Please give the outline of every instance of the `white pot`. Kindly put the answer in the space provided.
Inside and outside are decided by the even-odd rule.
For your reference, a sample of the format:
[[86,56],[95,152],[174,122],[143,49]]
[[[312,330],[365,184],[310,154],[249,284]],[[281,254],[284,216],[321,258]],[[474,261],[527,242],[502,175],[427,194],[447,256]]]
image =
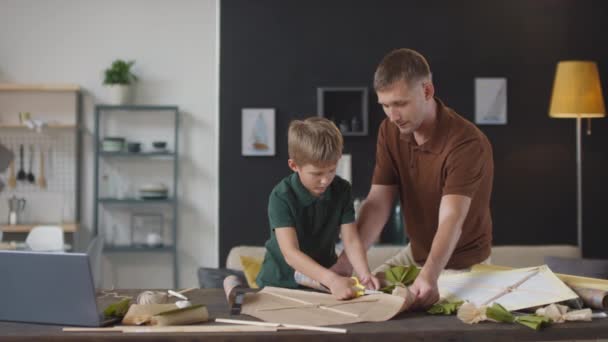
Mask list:
[[132,85],[114,84],[112,85],[107,85],[109,92],[109,104],[118,105],[122,105],[131,103],[132,97]]

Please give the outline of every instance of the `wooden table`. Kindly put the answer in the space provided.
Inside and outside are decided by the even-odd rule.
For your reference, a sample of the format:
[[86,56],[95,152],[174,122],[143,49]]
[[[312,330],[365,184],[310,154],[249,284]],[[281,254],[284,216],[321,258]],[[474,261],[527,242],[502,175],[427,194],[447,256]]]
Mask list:
[[[404,313],[389,321],[376,323],[363,323],[340,326],[349,330],[347,334],[324,333],[311,331],[284,330],[276,332],[218,333],[126,334],[115,332],[69,333],[62,332],[62,326],[6,322],[0,322],[0,341],[30,341],[34,340],[53,341],[119,341],[124,340],[157,341],[169,339],[173,341],[218,341],[222,340],[239,341],[262,341],[281,340],[315,342],[331,340],[337,341],[367,340],[376,342],[393,341],[538,341],[563,340],[595,340],[608,337],[608,319],[597,319],[592,322],[580,322],[557,324],[538,332],[517,324],[482,323],[475,325],[468,325],[461,322],[454,316],[432,316],[421,313]],[[206,305],[212,318],[254,319],[246,315],[230,316],[222,291],[218,289],[200,289],[187,293],[194,304],[202,303]],[[141,290],[121,290],[121,294],[137,295]]]

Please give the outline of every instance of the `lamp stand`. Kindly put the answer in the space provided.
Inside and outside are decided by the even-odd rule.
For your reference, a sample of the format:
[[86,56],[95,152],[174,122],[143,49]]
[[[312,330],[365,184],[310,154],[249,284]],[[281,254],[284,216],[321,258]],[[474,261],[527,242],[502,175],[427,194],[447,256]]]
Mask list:
[[583,248],[582,223],[582,158],[581,125],[582,119],[579,115],[576,119],[576,166],[577,178],[577,243],[582,255]]

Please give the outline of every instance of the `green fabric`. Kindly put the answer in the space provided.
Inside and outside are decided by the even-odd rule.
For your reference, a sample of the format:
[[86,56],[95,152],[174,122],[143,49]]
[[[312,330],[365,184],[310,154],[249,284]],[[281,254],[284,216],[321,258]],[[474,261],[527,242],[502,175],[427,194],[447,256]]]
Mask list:
[[259,287],[270,286],[293,288],[299,288],[294,279],[294,269],[287,264],[280,250],[274,229],[284,227],[295,227],[299,245],[301,251],[309,256],[322,266],[328,268],[336,262],[335,245],[342,224],[355,222],[353,202],[350,183],[341,178],[336,176],[331,184],[320,197],[313,196],[302,184],[296,172],[284,179],[274,188],[269,197],[268,214],[271,232],[270,238],[266,243],[266,253],[261,270],[256,280]]

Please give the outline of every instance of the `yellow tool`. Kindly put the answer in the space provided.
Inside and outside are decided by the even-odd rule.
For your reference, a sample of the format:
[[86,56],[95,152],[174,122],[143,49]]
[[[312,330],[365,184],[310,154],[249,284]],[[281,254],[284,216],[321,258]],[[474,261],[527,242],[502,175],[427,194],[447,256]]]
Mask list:
[[352,288],[355,292],[355,298],[360,297],[365,295],[376,294],[381,294],[385,293],[381,291],[371,290],[367,289],[364,285],[360,283],[359,279],[356,277],[351,277],[351,279],[353,279],[355,283]]

